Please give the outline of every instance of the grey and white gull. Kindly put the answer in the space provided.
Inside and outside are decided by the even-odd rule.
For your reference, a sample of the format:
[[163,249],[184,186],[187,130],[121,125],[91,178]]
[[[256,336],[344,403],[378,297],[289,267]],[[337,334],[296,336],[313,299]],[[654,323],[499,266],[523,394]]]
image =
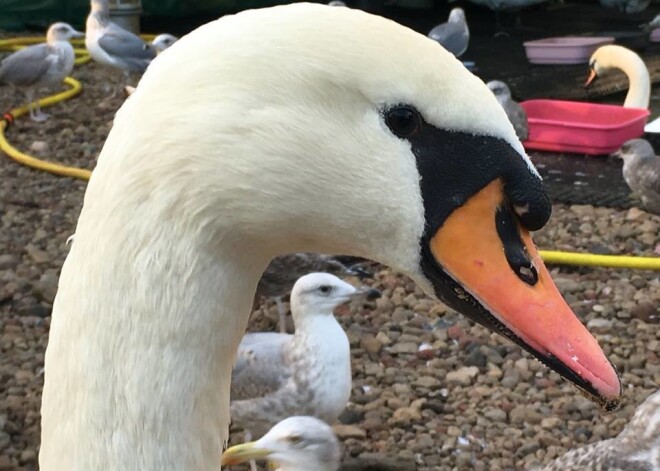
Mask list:
[[630,471],[660,471],[660,391],[656,391],[647,398],[637,409],[632,419],[617,437],[587,445],[569,452],[545,466],[539,471],[581,471],[585,470]]
[[75,54],[73,47],[69,42],[70,39],[83,37],[84,33],[77,31],[65,23],[59,22],[51,25],[48,30],[46,43],[30,46],[13,53],[0,62],[0,84],[25,89],[25,94],[29,102],[30,116],[33,121],[42,121],[47,119],[47,115],[41,111],[38,101],[34,103],[34,94],[36,89],[43,86],[51,86],[59,83],[72,72],[74,66]]
[[122,28],[110,20],[110,12],[107,0],[91,0],[91,10],[86,23],[85,44],[92,58],[98,63],[122,70],[127,77],[130,72],[144,72],[150,63],[156,56],[156,52],[153,47],[138,36]]
[[500,104],[504,109],[515,130],[517,137],[524,142],[528,137],[528,125],[527,114],[520,104],[513,100],[509,87],[503,82],[494,80],[496,81],[491,81],[486,84],[491,91],[495,96]]
[[623,159],[623,167],[622,171],[624,180],[631,189],[640,199],[644,208],[648,211],[660,215],[660,157],[656,155],[654,150],[649,142],[643,139],[633,139],[625,143],[613,156]]
[[226,450],[222,456],[222,466],[244,463],[249,460],[268,460],[273,471],[335,471],[339,469],[342,452],[339,442],[330,426],[317,418],[306,416],[294,416],[285,419],[276,424],[259,440],[234,446]]
[[349,342],[345,332],[332,314],[335,307],[355,299],[373,299],[380,295],[379,291],[366,288],[358,289],[328,273],[313,273],[304,276],[297,281],[291,293],[291,305],[295,327],[294,335],[267,332],[246,334],[241,341],[232,375],[230,414],[232,423],[256,435],[261,435],[280,420],[293,415],[311,415],[331,424],[347,406],[352,383]]
[[462,56],[468,48],[470,36],[469,31],[463,8],[452,8],[447,22],[437,25],[429,32],[428,37],[436,41],[440,44],[457,58]]
[[357,276],[361,278],[370,274],[356,265],[366,260],[357,257],[343,256],[336,256],[325,254],[299,252],[280,256],[273,259],[267,267],[261,277],[258,284],[253,305],[253,311],[258,306],[262,297],[273,298],[277,304],[279,319],[279,329],[281,333],[286,333],[286,309],[283,302],[283,298],[290,293],[296,281],[301,277],[312,272],[328,272],[335,275],[352,276]]
[[178,39],[177,37],[170,34],[165,33],[157,36],[148,44],[156,51],[156,55],[162,52],[166,49],[173,45]]

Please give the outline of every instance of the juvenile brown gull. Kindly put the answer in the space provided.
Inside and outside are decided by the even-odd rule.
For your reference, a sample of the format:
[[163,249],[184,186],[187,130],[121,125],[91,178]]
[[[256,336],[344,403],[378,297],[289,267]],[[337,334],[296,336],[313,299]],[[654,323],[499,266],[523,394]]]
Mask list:
[[520,140],[524,142],[528,137],[528,123],[526,113],[522,106],[513,100],[510,89],[504,82],[498,81],[491,81],[486,84],[493,93],[505,111],[514,128],[516,134]]
[[50,26],[47,32],[47,42],[43,44],[33,45],[20,50],[5,58],[0,64],[0,84],[4,84],[25,89],[25,94],[29,102],[30,118],[35,121],[44,121],[48,116],[42,113],[38,102],[33,104],[35,89],[42,86],[59,84],[73,70],[75,55],[74,49],[68,41],[72,38],[84,37],[83,33],[77,31],[67,24],[59,22]]
[[656,214],[660,214],[660,157],[656,156],[655,152],[649,142],[643,139],[634,139],[627,142],[616,152],[612,155],[619,157],[623,160],[623,178],[631,189],[640,199],[644,208],[648,211]]
[[588,445],[571,451],[547,465],[540,471],[578,471],[587,470],[618,471],[660,471],[660,390],[651,395],[639,406],[631,420],[617,437]]
[[372,289],[358,289],[334,276],[326,273],[313,273],[302,277],[295,283],[291,296],[291,305],[295,327],[294,335],[275,333],[249,333],[245,335],[239,347],[237,358],[232,375],[230,414],[232,423],[259,436],[280,420],[293,415],[308,415],[317,417],[329,423],[335,420],[347,405],[352,384],[349,343],[346,334],[333,315],[333,308],[354,299],[378,298],[379,292]]

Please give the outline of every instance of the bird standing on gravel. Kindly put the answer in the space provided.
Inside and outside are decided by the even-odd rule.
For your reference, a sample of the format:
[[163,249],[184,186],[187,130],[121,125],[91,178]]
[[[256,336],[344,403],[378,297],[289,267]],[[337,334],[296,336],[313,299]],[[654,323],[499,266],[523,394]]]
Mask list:
[[160,34],[154,38],[154,40],[149,43],[156,52],[158,54],[162,52],[166,49],[173,45],[178,39],[177,37],[170,34]]
[[120,27],[110,20],[109,8],[107,0],[91,0],[91,10],[86,23],[85,44],[91,56],[96,62],[122,70],[127,78],[130,72],[144,72],[149,64],[156,56],[156,50],[138,36]]
[[526,113],[522,106],[512,99],[510,88],[504,82],[498,81],[489,81],[487,85],[504,109],[515,130],[516,134],[520,140],[524,142],[528,137],[528,123]]
[[617,437],[588,445],[569,452],[545,466],[539,471],[569,471],[592,470],[625,471],[660,471],[660,390],[651,395],[639,406],[631,420]]
[[381,295],[376,289],[358,289],[334,276],[327,273],[313,273],[301,277],[294,286],[291,296],[291,305],[295,327],[294,335],[264,332],[246,334],[241,342],[232,374],[230,416],[233,423],[260,436],[278,421],[293,415],[311,415],[328,422],[334,421],[345,408],[349,397],[352,383],[349,344],[347,336],[333,315],[334,308],[353,299],[373,299]]
[[456,57],[460,57],[464,54],[468,47],[470,38],[468,25],[467,24],[463,8],[454,8],[451,11],[447,22],[437,25],[429,32],[428,37],[439,43]]
[[274,298],[278,308],[279,324],[279,331],[286,334],[286,310],[282,301],[283,297],[290,293],[294,285],[299,278],[310,272],[327,272],[337,275],[353,275],[361,277],[369,274],[360,268],[348,265],[354,262],[365,261],[356,257],[343,257],[349,262],[345,263],[338,257],[326,254],[304,253],[293,253],[274,258],[265,270],[258,284],[253,305],[253,310],[257,307],[261,297]]
[[25,94],[29,102],[30,118],[35,121],[44,121],[48,116],[41,111],[39,103],[33,103],[35,89],[41,86],[52,85],[59,83],[74,70],[75,52],[69,40],[73,38],[81,38],[85,34],[73,29],[69,24],[59,22],[50,26],[47,32],[47,42],[43,44],[33,45],[20,50],[5,58],[0,64],[0,85],[9,85],[15,87],[25,88]]
[[340,445],[330,426],[317,418],[305,416],[293,416],[278,423],[259,440],[231,447],[222,454],[222,466],[243,463],[249,460],[256,460],[267,459],[273,466],[273,471],[338,471],[342,453]]
[[624,179],[633,192],[639,197],[645,209],[653,213],[660,215],[660,157],[656,156],[655,152],[649,142],[643,139],[635,139],[625,142],[620,150],[614,153],[613,155],[622,159],[624,163],[622,172]]

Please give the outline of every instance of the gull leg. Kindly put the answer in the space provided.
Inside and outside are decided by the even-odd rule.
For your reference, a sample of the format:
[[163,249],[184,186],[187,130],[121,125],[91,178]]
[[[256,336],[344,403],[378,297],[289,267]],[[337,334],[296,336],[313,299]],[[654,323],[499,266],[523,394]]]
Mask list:
[[34,90],[29,90],[25,93],[29,103],[28,106],[31,120],[37,122],[41,122],[45,121],[48,117],[48,115],[42,112],[39,102],[34,100]]
[[286,310],[282,301],[282,297],[278,295],[275,299],[278,310],[279,320],[279,329],[280,333],[287,333],[286,324]]

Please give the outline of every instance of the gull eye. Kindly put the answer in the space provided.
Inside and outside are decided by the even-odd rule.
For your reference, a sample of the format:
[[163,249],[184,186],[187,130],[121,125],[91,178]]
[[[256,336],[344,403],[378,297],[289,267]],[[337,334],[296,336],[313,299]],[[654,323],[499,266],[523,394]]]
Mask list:
[[414,107],[407,105],[398,105],[386,110],[384,114],[384,120],[389,129],[397,136],[401,138],[408,138],[413,136],[421,131],[423,123],[423,120],[420,114]]
[[288,437],[288,441],[293,444],[297,444],[301,442],[302,440],[302,438],[298,435],[292,435]]
[[325,294],[329,294],[332,290],[332,287],[328,285],[323,285],[318,288],[318,289],[321,293]]

